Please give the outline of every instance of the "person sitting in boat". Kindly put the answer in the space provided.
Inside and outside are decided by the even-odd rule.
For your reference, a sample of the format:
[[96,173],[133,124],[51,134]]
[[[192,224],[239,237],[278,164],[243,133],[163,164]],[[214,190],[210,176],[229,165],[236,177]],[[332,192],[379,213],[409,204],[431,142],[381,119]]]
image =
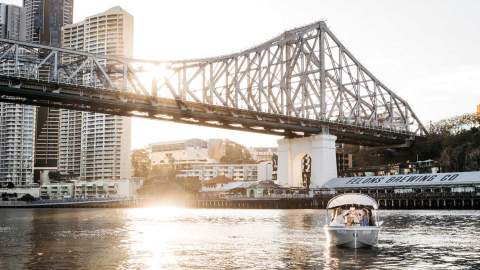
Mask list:
[[344,215],[345,222],[347,226],[351,226],[355,223],[356,213],[356,212],[354,207],[351,207]]
[[368,209],[365,208],[361,210],[361,213],[362,217],[360,221],[360,225],[363,226],[369,226],[370,222],[369,221],[370,217],[369,219]]
[[344,225],[344,218],[343,216],[344,214],[341,208],[336,208],[333,213],[331,221],[332,224],[340,225]]
[[[337,217],[336,221],[337,220],[339,224],[343,224],[346,225],[347,223],[347,218],[349,214],[348,210],[342,210],[340,215],[337,216]],[[341,217],[339,218],[338,216],[339,216]]]
[[361,221],[363,217],[363,211],[360,209],[356,210],[355,209],[353,217],[354,219],[354,224],[361,224]]
[[345,213],[341,213],[340,208],[337,215],[336,213],[335,219],[334,217],[334,221],[333,223],[340,225],[344,225],[345,223],[345,216],[344,218]]
[[369,226],[375,226],[375,222],[373,217],[372,216],[372,210],[367,208],[369,221]]

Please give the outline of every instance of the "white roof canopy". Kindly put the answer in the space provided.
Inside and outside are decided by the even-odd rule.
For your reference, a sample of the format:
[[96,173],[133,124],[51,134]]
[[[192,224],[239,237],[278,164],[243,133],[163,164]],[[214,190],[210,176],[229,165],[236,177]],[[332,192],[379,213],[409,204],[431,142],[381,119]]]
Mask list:
[[327,209],[329,209],[345,205],[350,205],[354,204],[359,205],[370,206],[375,209],[378,209],[378,205],[376,201],[372,198],[366,195],[362,194],[359,194],[351,193],[349,194],[345,194],[339,195],[333,198],[329,201],[327,205]]

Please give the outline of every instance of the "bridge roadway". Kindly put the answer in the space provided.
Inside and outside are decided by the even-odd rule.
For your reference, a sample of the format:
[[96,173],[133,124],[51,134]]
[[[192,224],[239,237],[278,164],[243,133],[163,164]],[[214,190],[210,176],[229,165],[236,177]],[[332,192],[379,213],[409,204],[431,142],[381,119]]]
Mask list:
[[0,75],[0,102],[6,102],[101,113],[124,116],[131,116],[190,124],[234,130],[245,131],[288,137],[299,137],[322,133],[323,129],[327,128],[330,133],[337,136],[337,142],[367,145],[400,145],[412,139],[412,134],[388,129],[381,130],[373,127],[336,122],[313,120],[245,110],[235,109],[219,106],[200,104],[193,102],[156,97],[112,90],[99,90],[95,88],[48,82],[38,80],[14,78]]
[[[127,59],[99,55],[8,40],[0,40],[0,64],[7,68],[0,73],[0,101],[4,102],[53,107],[126,116],[134,116],[197,125],[283,136],[289,138],[309,136],[326,132],[337,136],[337,142],[376,146],[381,145],[406,145],[426,134],[426,130],[406,102],[386,87],[357,61],[329,30],[324,22],[320,22],[291,30],[263,44],[236,54],[212,58],[180,61],[160,62]],[[145,66],[162,69],[162,77],[154,76],[151,88],[144,87],[140,78],[145,72]]]

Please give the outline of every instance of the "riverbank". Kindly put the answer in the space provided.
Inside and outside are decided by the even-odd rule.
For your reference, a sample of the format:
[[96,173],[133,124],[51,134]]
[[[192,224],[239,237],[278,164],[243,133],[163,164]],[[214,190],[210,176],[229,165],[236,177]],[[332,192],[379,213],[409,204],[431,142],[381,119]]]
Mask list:
[[[219,208],[244,209],[324,209],[333,195],[321,195],[312,197],[258,197],[254,198],[237,196],[220,198],[207,198],[203,197],[199,198],[191,198],[187,200],[163,200],[148,198],[150,199],[112,199],[78,200],[42,200],[30,202],[13,201],[5,202],[0,202],[0,208],[142,208],[160,205],[175,205],[190,208],[210,208],[214,209]],[[475,196],[471,194],[464,194],[448,195],[444,194],[435,196],[422,194],[409,195],[405,194],[377,194],[374,198],[378,201],[380,209],[391,210],[453,210],[457,209],[470,210],[480,210],[480,196]]]
[[29,202],[19,201],[6,201],[0,202],[0,208],[131,208],[139,206],[137,200],[131,199],[96,199],[94,200],[41,200]]
[[[380,209],[393,210],[454,210],[458,209],[469,210],[480,210],[480,196],[461,195],[449,196],[427,196],[420,194],[408,196],[404,195],[388,194],[377,196],[373,196],[379,204]],[[332,196],[316,196],[312,198],[250,198],[244,197],[244,198],[202,199],[196,201],[194,207],[199,208],[224,208],[247,209],[324,209]]]

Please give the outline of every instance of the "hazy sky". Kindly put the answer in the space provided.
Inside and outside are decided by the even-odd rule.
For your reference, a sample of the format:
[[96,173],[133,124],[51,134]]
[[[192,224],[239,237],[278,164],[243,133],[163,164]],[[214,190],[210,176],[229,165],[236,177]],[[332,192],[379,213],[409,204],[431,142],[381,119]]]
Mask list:
[[[277,35],[286,30],[323,19],[342,42],[369,70],[400,96],[408,101],[425,125],[432,121],[459,114],[473,111],[480,101],[480,1],[472,0],[377,0],[326,1],[322,0],[235,0],[75,0],[75,21],[80,21],[86,16],[101,12],[113,6],[120,5],[135,17],[135,27],[134,56],[138,58],[155,59],[173,59],[205,57],[234,52],[250,47]],[[246,145],[257,146],[275,146],[277,137],[139,119],[133,119],[132,148],[139,148],[151,142],[195,137],[202,138],[228,138]],[[21,0],[2,1],[21,5]]]

